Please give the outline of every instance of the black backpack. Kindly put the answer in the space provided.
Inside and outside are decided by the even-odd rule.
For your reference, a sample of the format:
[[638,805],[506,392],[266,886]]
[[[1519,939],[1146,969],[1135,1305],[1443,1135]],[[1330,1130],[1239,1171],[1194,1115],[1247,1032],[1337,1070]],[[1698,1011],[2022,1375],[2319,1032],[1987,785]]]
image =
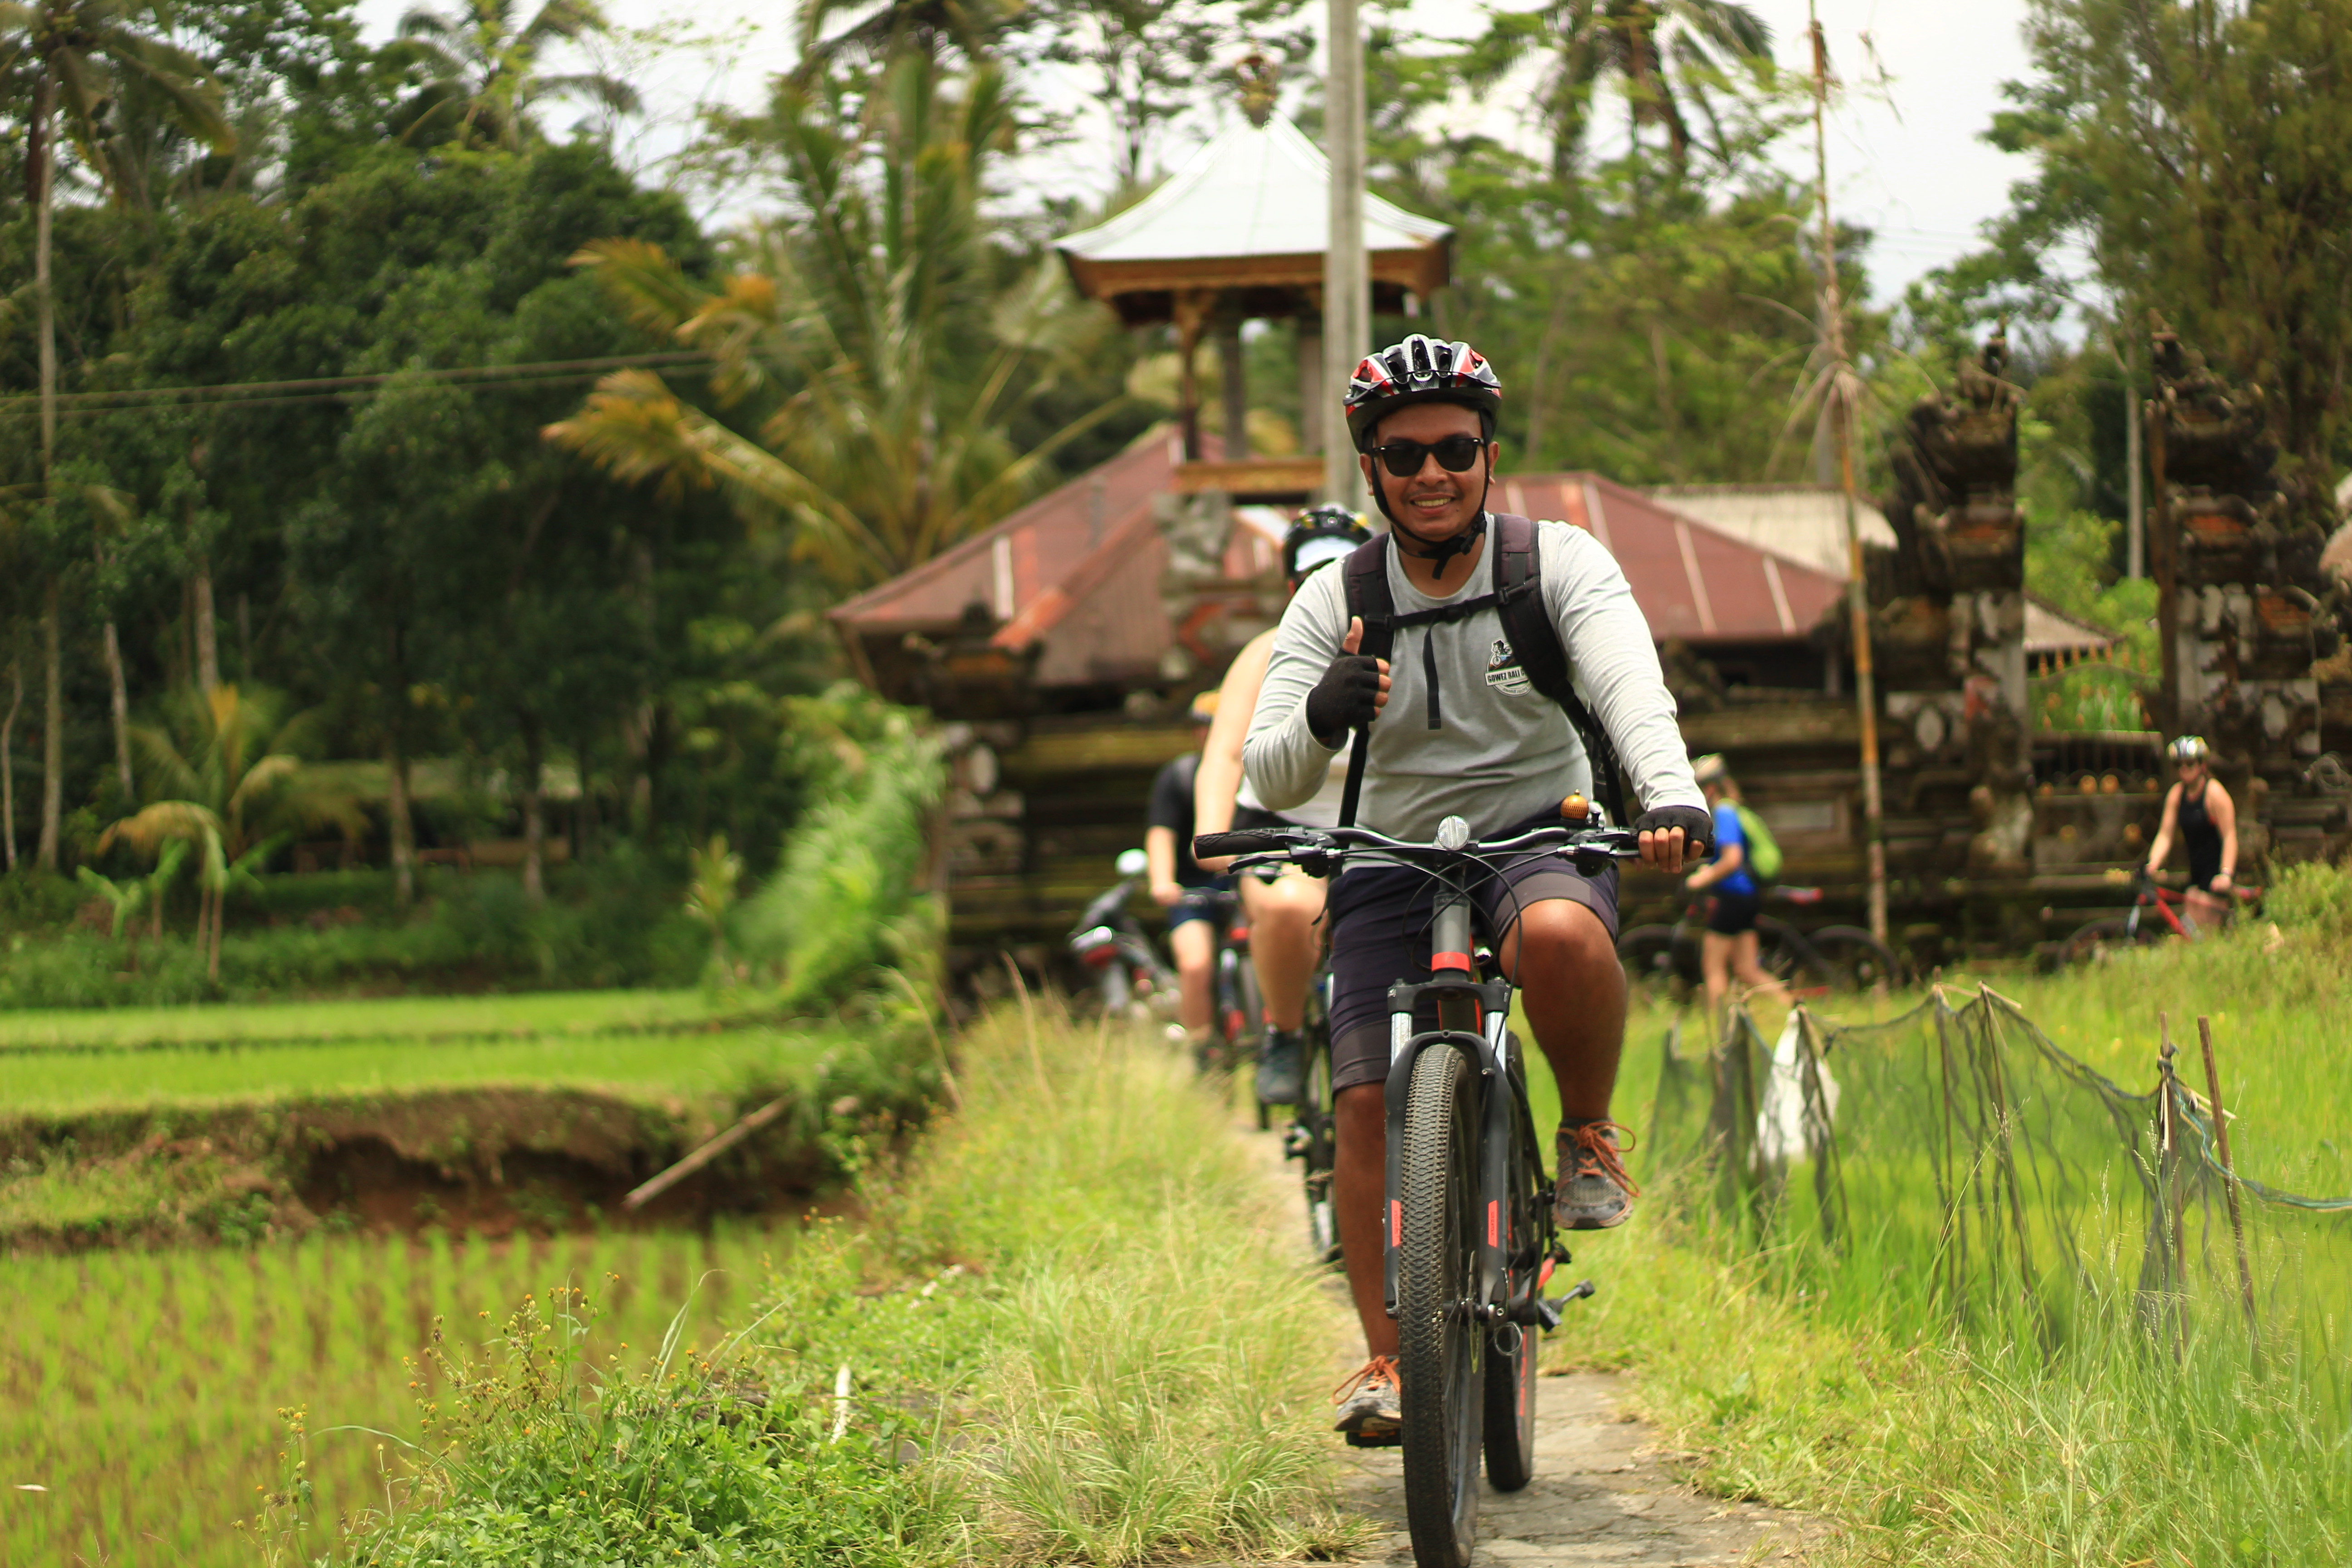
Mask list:
[[[1626,825],[1618,763],[1608,736],[1573,689],[1566,652],[1545,606],[1534,522],[1520,515],[1490,513],[1494,530],[1496,592],[1432,609],[1401,616],[1396,611],[1387,575],[1389,535],[1380,535],[1357,549],[1343,563],[1347,614],[1363,619],[1364,634],[1359,654],[1390,659],[1397,629],[1460,621],[1492,607],[1496,610],[1507,637],[1533,689],[1564,710],[1591,761],[1593,795],[1619,827]],[[1360,728],[1344,791],[1340,822],[1354,825],[1369,750],[1369,735]],[[1430,728],[1441,724],[1433,646],[1423,638]]]

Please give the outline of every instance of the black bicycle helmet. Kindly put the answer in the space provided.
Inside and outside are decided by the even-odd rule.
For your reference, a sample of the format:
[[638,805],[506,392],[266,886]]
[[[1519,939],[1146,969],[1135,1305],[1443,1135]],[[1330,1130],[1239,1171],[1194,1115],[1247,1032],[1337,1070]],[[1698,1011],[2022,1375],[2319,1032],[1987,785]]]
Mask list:
[[1370,539],[1371,533],[1360,515],[1342,506],[1326,504],[1302,513],[1286,531],[1282,545],[1285,579],[1295,584],[1317,568],[1348,553]]
[[2169,756],[2178,766],[2208,762],[2210,754],[2209,744],[2200,737],[2193,735],[2183,735],[2177,738],[2167,749]]
[[1360,362],[1344,401],[1352,442],[1359,452],[1370,451],[1375,427],[1386,415],[1416,403],[1444,402],[1471,408],[1480,416],[1483,434],[1491,440],[1499,417],[1502,392],[1500,382],[1487,361],[1465,342],[1444,342],[1417,333]]

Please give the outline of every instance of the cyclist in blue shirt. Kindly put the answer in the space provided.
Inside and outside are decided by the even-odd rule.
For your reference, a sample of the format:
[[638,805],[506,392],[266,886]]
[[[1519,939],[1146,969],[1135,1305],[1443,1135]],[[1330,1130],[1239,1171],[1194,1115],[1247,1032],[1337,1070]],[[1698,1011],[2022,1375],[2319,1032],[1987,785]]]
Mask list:
[[1718,1017],[1734,974],[1744,984],[1770,993],[1784,1006],[1791,1001],[1784,988],[1759,963],[1757,927],[1763,889],[1748,866],[1746,840],[1738,815],[1739,791],[1720,754],[1698,758],[1693,772],[1707,801],[1717,837],[1717,858],[1685,879],[1688,889],[1711,891],[1701,952],[1710,1017]]

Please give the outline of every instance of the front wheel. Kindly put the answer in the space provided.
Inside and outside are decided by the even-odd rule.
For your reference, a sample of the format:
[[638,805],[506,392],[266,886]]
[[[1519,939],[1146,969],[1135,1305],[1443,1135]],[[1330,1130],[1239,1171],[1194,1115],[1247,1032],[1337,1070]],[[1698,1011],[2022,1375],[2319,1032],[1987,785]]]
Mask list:
[[1848,926],[1831,926],[1811,933],[1808,940],[1825,965],[1833,988],[1859,992],[1899,985],[1906,980],[1905,966],[1890,949],[1864,929]]
[[1398,1287],[1403,1476],[1408,1525],[1418,1568],[1467,1568],[1475,1548],[1485,1393],[1483,1354],[1486,1328],[1475,1321],[1479,1110],[1475,1078],[1461,1052],[1445,1045],[1423,1050],[1412,1068],[1401,1162]]
[[2158,939],[2159,927],[2144,917],[2137,924],[2137,931],[2129,917],[2119,916],[2091,921],[2074,933],[2060,950],[2059,962],[2064,967],[2093,962],[2105,952],[2134,946],[2148,945]]
[[[1516,1491],[1526,1487],[1534,1477],[1538,1343],[1535,1331],[1516,1321],[1490,1327],[1486,1337],[1484,1386],[1484,1449],[1487,1481],[1499,1491]],[[1538,1150],[1530,1143],[1531,1128],[1524,1115],[1514,1114],[1507,1217],[1502,1240],[1506,1269],[1504,1299],[1516,1302],[1523,1292],[1539,1296],[1544,1256],[1549,1249],[1550,1232],[1540,1206],[1545,1184]],[[1494,1088],[1524,1100],[1524,1081],[1518,1041],[1510,1037],[1508,1087]]]

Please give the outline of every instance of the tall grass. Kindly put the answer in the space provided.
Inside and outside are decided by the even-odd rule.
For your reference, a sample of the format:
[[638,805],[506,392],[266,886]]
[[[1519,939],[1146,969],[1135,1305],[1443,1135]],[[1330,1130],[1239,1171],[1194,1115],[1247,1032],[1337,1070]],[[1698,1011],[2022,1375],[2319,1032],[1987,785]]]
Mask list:
[[[725,1339],[647,1367],[548,1359],[576,1301],[517,1323],[497,1353],[453,1367],[447,1385],[478,1390],[444,1437],[456,1445],[418,1478],[416,1496],[349,1543],[349,1556],[369,1563],[619,1561],[942,1563],[971,1559],[1132,1563],[1207,1552],[1254,1558],[1331,1553],[1357,1536],[1337,1513],[1321,1397],[1336,1312],[1287,1252],[1265,1185],[1225,1131],[1225,1111],[1160,1045],[1074,1025],[1050,1002],[994,1014],[964,1040],[956,1079],[961,1105],[907,1159],[868,1152],[863,1226],[824,1226],[783,1261]],[[279,1524],[302,1511],[289,1488]]]
[[[1706,1172],[1654,1158],[1639,1169],[1652,1189],[1627,1234],[1609,1239],[1602,1293],[1553,1342],[1554,1362],[1640,1366],[1647,1410],[1672,1426],[1710,1488],[1822,1510],[1848,1527],[1826,1552],[1832,1562],[1979,1564],[2305,1564],[2352,1559],[2352,1378],[2344,1361],[2342,1310],[2352,1296],[2352,1217],[2260,1209],[2251,1215],[2263,1339],[2258,1360],[2240,1310],[2228,1225],[2210,1184],[2189,1212],[2189,1289],[2151,1275],[2147,1203],[2121,1138],[2154,1104],[2114,1115],[2082,1089],[2028,1072],[2021,1048],[2005,1047],[2035,1280],[2028,1286],[2008,1249],[1978,1239],[1962,1271],[1945,1237],[1925,1114],[1936,1105],[1929,1046],[1906,1037],[1842,1041],[1829,1060],[1847,1087],[1838,1119],[1850,1223],[1835,1251],[1809,1237],[1805,1169],[1790,1171],[1783,1218],[1760,1245],[1751,1215],[1726,1215]],[[2082,972],[2003,985],[2062,1045],[2137,1093],[2155,1084],[2157,1008],[2168,1009],[2185,1081],[2201,1088],[2194,1016],[2213,1018],[2241,1161],[2275,1177],[2340,1170],[2329,1148],[2348,1110],[2345,950],[2310,921],[2273,937],[2261,926],[2193,947],[2173,944]],[[1662,1067],[1655,1024],[1634,1036],[1625,1079],[1637,1107]]]

